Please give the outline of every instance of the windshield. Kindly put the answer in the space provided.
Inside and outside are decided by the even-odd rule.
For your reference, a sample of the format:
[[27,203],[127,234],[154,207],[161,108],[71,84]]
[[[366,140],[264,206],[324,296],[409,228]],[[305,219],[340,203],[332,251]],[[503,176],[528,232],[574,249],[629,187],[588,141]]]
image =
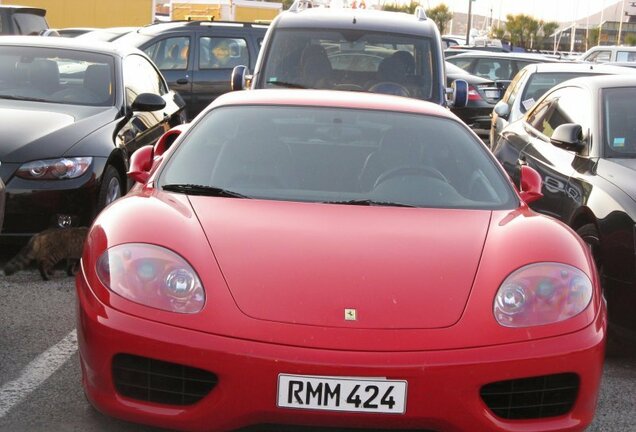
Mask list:
[[273,39],[268,48],[267,57],[262,74],[258,78],[258,88],[273,88],[278,87],[334,89],[386,93],[422,99],[431,99],[433,90],[439,86],[433,73],[439,66],[432,50],[432,41],[428,38],[359,30],[330,30],[280,29],[273,33]]
[[482,144],[460,122],[439,117],[384,111],[319,107],[271,106],[220,107],[209,112],[202,120],[195,124],[170,159],[159,177],[159,185],[175,192],[218,195],[250,198],[359,205],[382,205],[478,209],[513,208],[517,200],[501,170]]
[[114,62],[113,57],[87,52],[53,48],[0,46],[0,99],[27,100],[68,104],[107,106],[114,105]]
[[634,100],[636,100],[636,87],[626,87],[624,88],[612,88],[603,90],[603,126],[605,145],[605,156],[612,158],[631,158],[636,157],[636,113],[633,108]]

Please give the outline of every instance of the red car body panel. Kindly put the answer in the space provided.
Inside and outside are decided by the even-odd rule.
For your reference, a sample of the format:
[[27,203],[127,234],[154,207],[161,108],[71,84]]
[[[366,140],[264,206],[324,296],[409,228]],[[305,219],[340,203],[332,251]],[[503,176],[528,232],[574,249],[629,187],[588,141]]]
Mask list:
[[[606,311],[591,253],[575,233],[562,223],[533,212],[523,203],[508,211],[355,206],[251,199],[191,196],[154,189],[155,165],[147,185],[138,185],[99,216],[90,231],[77,279],[78,335],[84,387],[91,402],[104,413],[132,421],[184,430],[231,430],[261,424],[305,425],[360,428],[428,429],[450,431],[582,431],[594,416],[604,356]],[[187,260],[205,286],[206,304],[199,314],[180,314],[154,309],[126,299],[107,289],[96,274],[96,261],[106,249],[127,243],[146,243],[164,246]],[[529,264],[542,262],[566,263],[589,275],[594,289],[591,303],[580,314],[559,323],[520,328],[503,327],[494,318],[492,301],[509,273]],[[402,415],[304,410],[277,407],[277,380],[280,373],[317,376],[376,377],[408,381],[406,413]],[[118,393],[113,384],[112,360],[120,352],[203,369],[217,374],[218,384],[206,397],[191,406],[173,406],[130,399]],[[566,415],[529,420],[505,420],[493,414],[479,396],[481,387],[492,382],[568,372],[578,375],[581,384],[573,407]],[[256,91],[254,97],[232,93],[218,99],[214,104],[271,103],[359,106],[451,117],[443,108],[402,98],[377,98],[364,94],[352,99],[348,92]],[[356,308],[359,320],[344,320],[345,308]]]

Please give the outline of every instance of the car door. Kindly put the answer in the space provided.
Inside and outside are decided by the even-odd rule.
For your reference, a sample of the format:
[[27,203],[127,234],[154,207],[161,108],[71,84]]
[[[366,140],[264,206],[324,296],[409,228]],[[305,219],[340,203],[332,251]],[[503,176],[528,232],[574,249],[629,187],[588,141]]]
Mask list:
[[190,48],[193,44],[192,39],[189,35],[180,33],[169,35],[153,42],[142,49],[150,57],[161,72],[167,82],[170,89],[178,92],[185,102],[187,107],[190,107],[192,102],[193,80],[194,51]]
[[[120,145],[124,146],[129,155],[142,146],[155,143],[162,134],[173,126],[182,122],[180,116],[185,104],[181,98],[175,92],[168,89],[165,81],[159,72],[149,60],[141,55],[131,54],[124,58],[122,62],[122,73],[127,109],[129,113],[126,121],[118,133]],[[166,104],[163,109],[155,111],[132,111],[131,107],[136,97],[143,93],[151,93],[161,96]]]
[[[528,134],[528,143],[522,150],[520,156],[520,162],[525,163],[538,171],[543,179],[542,190],[544,197],[533,203],[532,207],[536,210],[562,220],[564,208],[573,206],[580,202],[584,191],[581,184],[569,181],[577,169],[585,169],[582,165],[585,160],[574,151],[566,150],[551,143],[550,139],[556,128],[564,123],[575,123],[581,125],[583,129],[583,141],[588,142],[590,135],[590,104],[586,92],[577,87],[563,87],[550,93],[534,111],[527,117],[526,130]],[[587,148],[580,153],[586,155]]]
[[213,28],[208,31],[196,33],[196,62],[193,73],[192,102],[190,106],[189,113],[197,114],[220,95],[231,91],[230,78],[234,67],[240,65],[249,65],[252,69],[255,62],[253,51],[250,51],[251,41],[246,30],[227,28],[220,32],[218,28]]

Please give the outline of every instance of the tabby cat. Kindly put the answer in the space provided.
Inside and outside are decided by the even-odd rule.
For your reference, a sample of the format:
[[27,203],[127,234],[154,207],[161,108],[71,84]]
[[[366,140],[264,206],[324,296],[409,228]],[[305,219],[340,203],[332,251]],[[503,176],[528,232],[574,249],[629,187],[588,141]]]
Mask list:
[[85,226],[75,228],[48,229],[33,236],[28,243],[17,255],[7,262],[3,270],[4,275],[10,275],[24,269],[34,260],[37,262],[39,271],[44,280],[49,280],[54,272],[54,267],[63,260],[66,260],[66,270],[68,275],[71,276],[75,274],[82,254],[83,246],[88,230]]

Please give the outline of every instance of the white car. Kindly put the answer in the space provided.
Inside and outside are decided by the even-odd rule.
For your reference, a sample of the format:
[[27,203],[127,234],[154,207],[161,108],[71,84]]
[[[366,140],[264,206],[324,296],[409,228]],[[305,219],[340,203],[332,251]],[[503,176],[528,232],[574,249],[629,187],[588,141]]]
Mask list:
[[616,74],[636,74],[636,69],[604,64],[574,63],[534,63],[524,67],[514,78],[503,97],[494,107],[491,117],[491,124],[489,138],[490,148],[494,148],[504,127],[508,124],[522,117],[547,90],[560,83],[569,79],[587,75]]

